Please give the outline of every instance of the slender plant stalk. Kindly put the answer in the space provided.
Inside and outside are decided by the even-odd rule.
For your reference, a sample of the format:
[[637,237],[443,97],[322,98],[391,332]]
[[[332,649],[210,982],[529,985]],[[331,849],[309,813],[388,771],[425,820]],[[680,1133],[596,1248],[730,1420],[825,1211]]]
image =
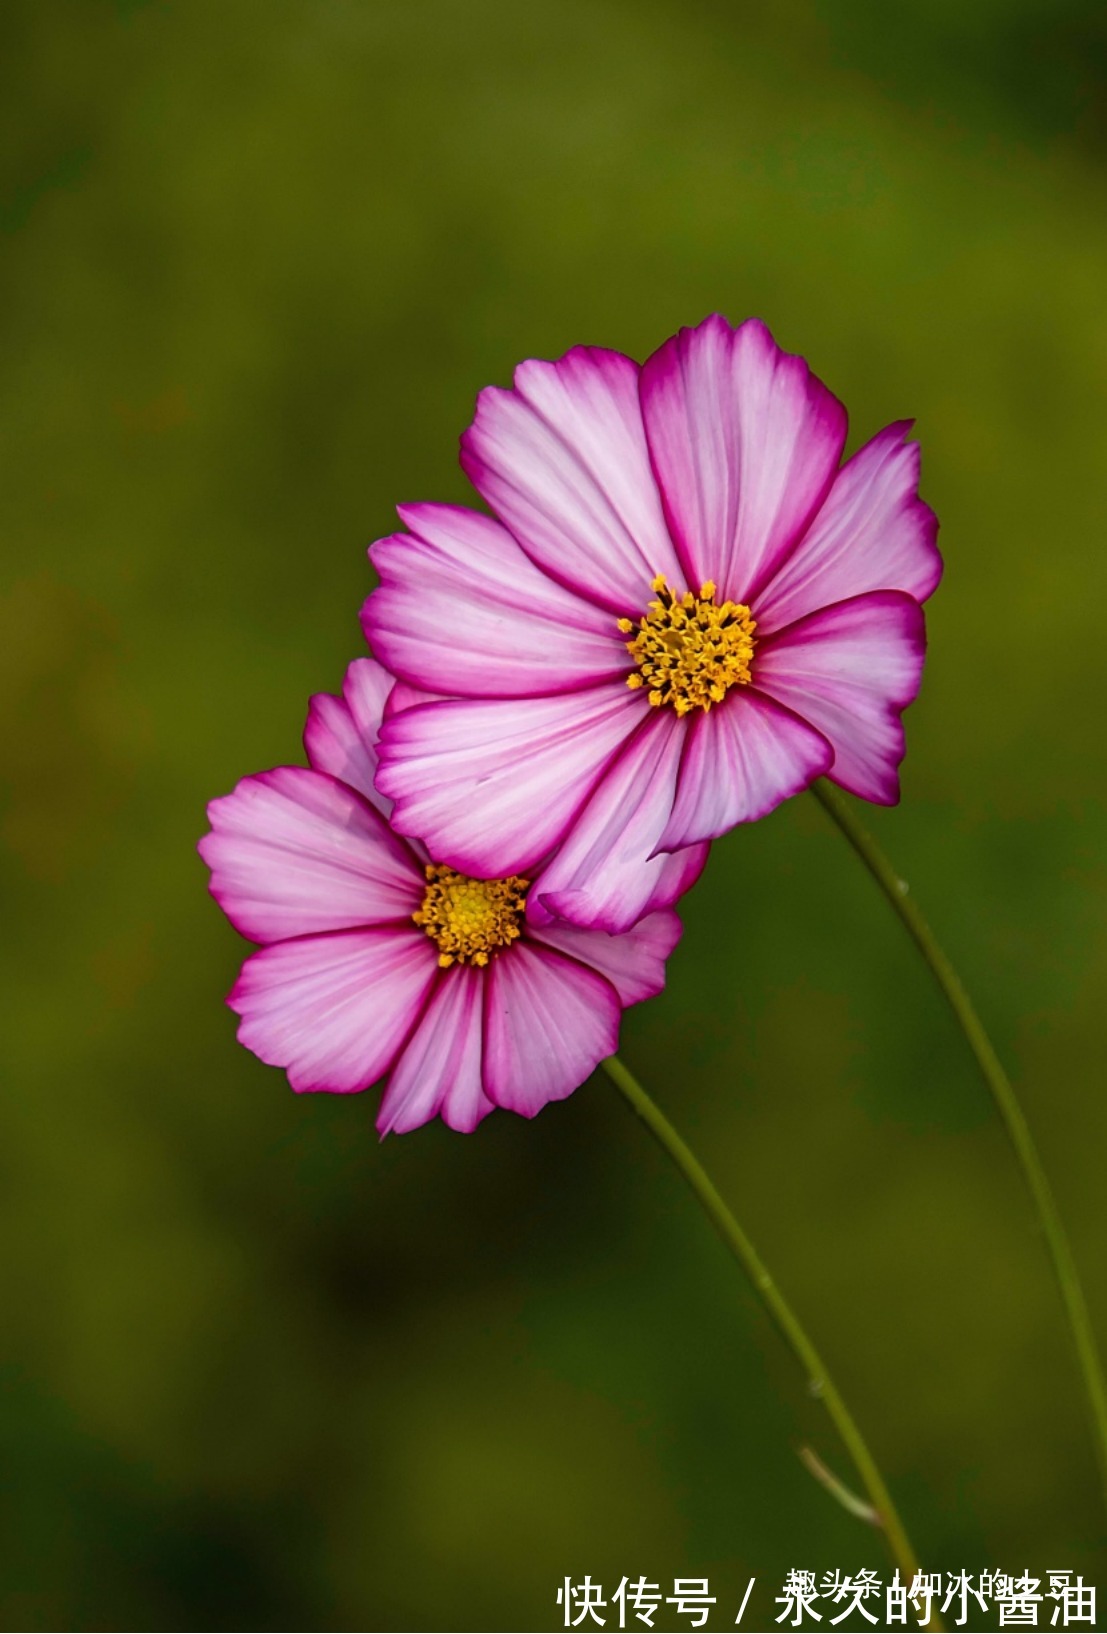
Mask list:
[[959,977],[909,893],[908,888],[842,795],[823,779],[812,784],[812,792],[862,860],[919,949],[955,1015],[1000,1114],[1030,1193],[1044,1234],[1072,1334],[1091,1409],[1101,1476],[1107,1497],[1107,1388],[1084,1293],[1064,1227],[1026,1120],[1011,1083]]
[[[606,1072],[685,1178],[716,1230],[746,1273],[756,1293],[807,1376],[810,1390],[823,1402],[855,1466],[892,1555],[909,1587],[920,1567],[886,1485],[860,1431],[818,1353],[760,1257],[692,1151],[619,1058],[614,1055],[602,1063]],[[939,1627],[932,1617],[930,1628]]]

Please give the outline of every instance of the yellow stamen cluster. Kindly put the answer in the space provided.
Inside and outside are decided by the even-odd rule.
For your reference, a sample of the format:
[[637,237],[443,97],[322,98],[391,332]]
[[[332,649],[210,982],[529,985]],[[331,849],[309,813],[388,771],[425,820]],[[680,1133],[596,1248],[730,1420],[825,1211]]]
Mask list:
[[[702,585],[698,597],[689,591],[677,598],[661,574],[650,584],[658,599],[650,602],[647,613],[639,620],[637,633],[626,645],[638,668],[626,678],[630,688],[648,687],[651,706],[671,705],[680,717],[698,706],[706,711],[723,700],[730,687],[750,683],[756,625],[747,605],[728,601],[715,605],[716,586],[711,580]],[[630,618],[619,619],[619,629],[629,636],[636,626]]]
[[492,954],[516,941],[530,881],[518,876],[489,881],[471,878],[444,865],[428,864],[425,871],[428,882],[422,903],[411,918],[439,948],[438,964],[445,969],[456,962],[486,967]]

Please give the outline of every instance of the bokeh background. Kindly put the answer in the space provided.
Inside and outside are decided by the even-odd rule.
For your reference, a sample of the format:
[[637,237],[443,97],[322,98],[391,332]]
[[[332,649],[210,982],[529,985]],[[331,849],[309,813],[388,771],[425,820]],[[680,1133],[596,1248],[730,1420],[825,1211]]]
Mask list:
[[[795,1456],[805,1442],[848,1476],[830,1424],[678,1180],[601,1076],[531,1124],[502,1113],[466,1139],[437,1126],[378,1145],[374,1095],[302,1098],[238,1047],[223,999],[245,950],[211,901],[195,849],[207,801],[246,772],[297,759],[307,694],[339,686],[371,579],[364,551],[404,499],[470,500],[455,449],[479,386],[584,340],[642,355],[710,310],[761,315],[850,405],[853,446],[893,418],[915,414],[946,558],[923,697],[910,712],[904,805],[872,822],[963,969],[1023,1094],[1107,1339],[1104,1085],[1107,346],[1107,23],[1085,0],[529,0],[10,1],[2,10],[0,313],[3,1004],[0,1617],[10,1629],[537,1629],[557,1626],[561,1578],[709,1576],[726,1627],[756,1575],[745,1627],[770,1625],[788,1568],[887,1571],[878,1536],[833,1504]],[[925,971],[848,849],[807,796],[717,845],[663,997],[626,1018],[623,1051],[701,1154],[826,1350],[931,1569],[1080,1570],[1107,1594],[1103,1522],[1081,1393],[1041,1241],[992,1107]]]

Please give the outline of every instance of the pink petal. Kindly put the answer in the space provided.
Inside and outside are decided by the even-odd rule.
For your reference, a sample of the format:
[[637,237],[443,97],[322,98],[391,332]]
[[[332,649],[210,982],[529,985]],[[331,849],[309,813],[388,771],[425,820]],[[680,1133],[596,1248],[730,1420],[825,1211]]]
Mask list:
[[665,986],[665,963],[682,934],[681,922],[674,911],[667,909],[647,915],[625,934],[614,935],[557,922],[528,932],[530,939],[559,950],[596,969],[612,983],[624,1008],[659,994]]
[[818,728],[832,743],[836,755],[828,776],[852,792],[878,804],[895,804],[900,796],[897,768],[904,755],[904,735],[900,713],[918,694],[925,651],[925,629],[922,609],[906,594],[890,591],[860,596],[814,613],[792,625],[759,648],[756,661],[758,684],[770,695]]
[[400,713],[420,703],[443,701],[446,695],[416,687],[398,680],[393,687],[386,702],[383,719],[387,721],[394,713]]
[[706,864],[710,850],[710,842],[700,842],[672,852],[662,853],[663,865],[658,878],[657,885],[649,903],[650,910],[667,907],[674,903],[697,882]]
[[481,1070],[484,984],[487,972],[470,966],[456,965],[443,973],[426,1009],[393,1070],[378,1115],[377,1128],[381,1135],[412,1130],[440,1114],[450,1127],[469,1133],[494,1107],[483,1091]]
[[376,790],[377,740],[384,708],[395,678],[373,659],[358,659],[351,663],[346,672],[341,699],[325,693],[312,696],[303,740],[311,768],[335,777],[358,791],[387,819],[392,805]]
[[411,532],[379,540],[370,551],[382,585],[368,597],[361,614],[364,630],[375,651],[398,676],[432,692],[471,697],[513,697],[564,692],[627,674],[631,665],[615,617],[562,587],[534,564],[504,527],[480,513],[440,504],[402,507],[399,515]]
[[365,1089],[386,1072],[416,1022],[439,972],[434,946],[416,927],[371,929],[286,941],[262,948],[246,961],[227,1003],[241,1016],[238,1040],[268,1064],[284,1067],[294,1090],[345,1093]]
[[644,698],[621,684],[610,684],[584,692],[522,701],[464,700],[433,703],[390,715],[382,728],[379,787],[396,802],[392,821],[401,832],[420,835],[435,859],[478,877],[498,877],[527,871],[560,841],[609,760],[649,707]]
[[802,535],[830,486],[846,440],[846,409],[810,371],[803,359],[782,352],[762,322],[751,319],[734,329],[717,314],[693,330],[683,329],[647,360],[641,375],[641,400],[649,445],[670,529],[686,567],[687,587],[697,591],[704,580],[716,581],[722,598],[748,603]]
[[654,855],[671,813],[685,727],[670,708],[651,709],[632,737],[628,738],[576,817],[556,854],[535,878],[528,902],[528,919],[537,925],[559,916],[594,929],[615,933],[628,929],[656,904],[655,899],[668,859]]
[[491,962],[485,992],[484,1045],[484,1084],[486,1093],[497,1105],[531,1118],[550,1101],[564,1099],[588,1077],[598,1063],[616,1050],[621,1009],[614,987],[596,972],[558,952],[519,941]]
[[771,583],[767,584],[755,609],[761,635],[770,633],[825,605],[874,590],[891,589],[905,592],[921,603],[935,590],[943,565],[936,544],[938,522],[933,512],[917,495],[920,461],[919,445],[903,441],[914,422],[902,420],[886,428],[853,455],[840,472],[811,527]]
[[[703,842],[646,858],[639,866],[649,871],[654,884],[641,910],[644,915],[667,908],[678,901],[696,882],[702,873],[710,851],[710,842]],[[588,928],[593,922],[592,899],[586,891],[561,891],[554,894],[541,893],[541,879],[528,898],[528,923],[537,928],[566,923],[578,928]],[[653,873],[654,866],[659,863],[660,867]]]
[[616,615],[640,613],[648,600],[650,580],[660,571],[675,583],[680,573],[650,466],[638,397],[638,364],[616,352],[578,346],[556,362],[528,361],[515,370],[513,391],[489,387],[479,395],[474,422],[462,439],[461,464],[481,495],[517,538],[529,556],[554,579]]
[[213,829],[199,844],[200,853],[212,872],[211,891],[237,930],[251,940],[264,943],[307,934],[408,919],[421,900],[425,881],[410,851],[360,795],[327,775],[301,767],[284,767],[242,780],[230,795],[212,801],[207,810]]
[[687,738],[672,817],[659,843],[671,849],[720,834],[736,824],[764,816],[787,797],[798,792],[829,767],[834,753],[828,740],[804,720],[752,688],[734,689],[723,703],[706,712],[698,711]]

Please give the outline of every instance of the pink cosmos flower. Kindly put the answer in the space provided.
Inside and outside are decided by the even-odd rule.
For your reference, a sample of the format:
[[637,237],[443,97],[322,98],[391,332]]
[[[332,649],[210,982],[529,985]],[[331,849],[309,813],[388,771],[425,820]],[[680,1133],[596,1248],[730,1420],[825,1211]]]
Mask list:
[[905,440],[911,421],[889,425],[841,466],[847,411],[799,358],[785,354],[756,319],[735,328],[716,315],[669,340],[641,367],[617,352],[577,347],[557,362],[527,361],[516,370],[513,390],[486,388],[462,444],[462,465],[497,519],[455,507],[417,504],[399,510],[407,530],[371,547],[382,585],[367,599],[362,622],[375,651],[402,680],[444,697],[395,715],[382,732],[378,786],[395,801],[394,828],[421,836],[449,865],[482,875],[543,868],[535,911],[618,933],[647,909],[663,856],[761,816],[822,774],[869,801],[895,803],[904,742],[900,712],[917,696],[925,645],[922,603],[940,579],[936,517],[918,497],[919,448]]
[[312,698],[304,738],[311,767],[288,766],[243,779],[232,793],[209,804],[210,830],[198,847],[211,872],[210,889],[236,929],[261,946],[246,962],[227,1001],[240,1017],[238,1039],[266,1063],[284,1067],[294,1090],[355,1092],[389,1076],[376,1125],[381,1133],[407,1131],[439,1115],[454,1129],[469,1131],[496,1105],[532,1117],[547,1103],[568,1096],[616,1046],[621,1009],[658,993],[664,985],[664,962],[680,937],[680,921],[670,909],[649,912],[629,934],[619,936],[563,925],[532,929],[525,917],[527,894],[541,889],[541,877],[471,878],[433,862],[418,842],[404,841],[389,826],[389,804],[375,789],[378,732],[394,677],[366,658],[349,666],[341,698],[323,694]]

